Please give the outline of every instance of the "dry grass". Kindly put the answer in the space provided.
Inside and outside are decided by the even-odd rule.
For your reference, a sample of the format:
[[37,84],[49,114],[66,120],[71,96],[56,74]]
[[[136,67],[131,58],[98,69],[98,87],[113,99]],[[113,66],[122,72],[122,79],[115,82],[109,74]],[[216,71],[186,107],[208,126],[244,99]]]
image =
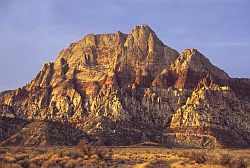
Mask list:
[[56,147],[16,147],[5,147],[1,148],[0,159],[0,168],[2,167],[6,168],[19,167],[27,168],[32,167],[40,167],[44,168],[55,167],[63,167],[67,168],[80,167],[95,167],[99,165],[107,166],[107,163],[110,159],[112,154],[108,153],[108,150],[101,149],[97,147],[92,144],[88,144],[81,142],[78,146],[70,147],[64,147],[60,146]]
[[250,155],[249,150],[244,151],[230,150],[232,151],[226,150],[186,150],[184,151],[176,151],[175,153],[177,156],[187,158],[194,161],[199,164],[208,165],[210,165],[237,168],[247,168],[250,162]]
[[115,167],[128,168],[133,167],[137,168],[170,167],[175,167],[206,168],[238,167],[246,168],[244,167],[250,166],[250,150],[211,150],[179,149],[169,149],[157,147],[158,148],[146,147],[130,147],[124,148],[112,147],[97,147],[92,144],[88,144],[81,142],[78,146],[70,147],[56,146],[58,147],[12,147],[0,148],[0,167],[11,168],[27,168],[31,167],[33,168],[63,167],[67,168],[82,167]]

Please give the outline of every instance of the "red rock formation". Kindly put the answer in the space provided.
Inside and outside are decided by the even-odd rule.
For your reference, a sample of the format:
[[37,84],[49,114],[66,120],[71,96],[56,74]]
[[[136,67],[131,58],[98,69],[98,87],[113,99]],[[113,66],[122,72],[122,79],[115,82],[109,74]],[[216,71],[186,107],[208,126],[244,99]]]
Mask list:
[[[180,54],[163,43],[148,25],[135,26],[130,34],[124,34],[120,32],[112,34],[89,34],[79,41],[71,44],[68,48],[61,51],[53,63],[46,63],[36,77],[28,85],[13,91],[0,93],[0,116],[15,117],[27,119],[39,119],[70,123],[81,129],[93,138],[101,138],[104,144],[114,145],[136,143],[146,139],[164,144],[191,147],[213,147],[220,146],[249,147],[250,137],[250,84],[249,79],[232,79],[222,70],[211,64],[208,59],[195,49],[186,49]],[[225,137],[220,136],[225,133]]]

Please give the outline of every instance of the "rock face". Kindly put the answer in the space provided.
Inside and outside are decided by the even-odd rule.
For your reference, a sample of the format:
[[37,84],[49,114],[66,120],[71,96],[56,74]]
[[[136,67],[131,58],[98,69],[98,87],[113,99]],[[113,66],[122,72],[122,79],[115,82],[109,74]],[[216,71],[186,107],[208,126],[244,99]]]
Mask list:
[[150,141],[172,146],[210,148],[211,147],[250,147],[250,79],[232,79],[222,70],[211,64],[208,59],[195,49],[186,49],[180,54],[175,50],[165,45],[147,25],[135,26],[130,34],[124,34],[120,32],[113,34],[89,34],[79,41],[71,44],[68,48],[61,51],[54,63],[46,63],[35,78],[27,85],[16,90],[0,93],[0,112],[1,116],[16,118],[47,120],[68,123],[74,127],[83,131],[92,139],[100,139],[104,145],[126,145]]

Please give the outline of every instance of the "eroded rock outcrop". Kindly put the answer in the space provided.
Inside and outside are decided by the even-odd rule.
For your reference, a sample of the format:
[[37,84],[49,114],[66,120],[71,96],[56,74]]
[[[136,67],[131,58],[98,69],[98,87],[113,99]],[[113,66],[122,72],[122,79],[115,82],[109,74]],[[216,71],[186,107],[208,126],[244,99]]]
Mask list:
[[83,131],[93,139],[101,139],[104,145],[127,145],[147,141],[151,141],[172,146],[197,147],[203,148],[216,147],[250,147],[250,84],[249,79],[232,79],[222,70],[211,64],[208,59],[195,49],[186,49],[180,54],[163,43],[148,25],[135,26],[130,34],[124,34],[120,32],[112,34],[89,34],[79,41],[71,44],[68,48],[61,51],[53,63],[46,63],[36,77],[27,85],[16,90],[0,93],[0,115],[15,118],[47,120],[68,123],[74,127]]

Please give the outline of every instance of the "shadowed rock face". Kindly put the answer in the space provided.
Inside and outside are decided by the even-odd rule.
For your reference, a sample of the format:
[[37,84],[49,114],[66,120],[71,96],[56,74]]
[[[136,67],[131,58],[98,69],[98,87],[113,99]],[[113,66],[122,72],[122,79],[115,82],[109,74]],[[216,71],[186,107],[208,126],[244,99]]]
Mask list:
[[186,49],[181,54],[162,43],[148,25],[135,26],[130,34],[124,34],[120,32],[113,34],[89,34],[79,41],[71,44],[68,48],[61,51],[54,63],[46,63],[35,78],[27,85],[16,90],[1,93],[0,100],[0,112],[2,116],[30,119],[43,119],[61,122],[67,122],[87,133],[92,139],[100,139],[105,145],[128,145],[150,140],[155,142],[173,146],[192,147],[250,147],[250,79],[232,79],[222,70],[211,64],[208,59],[195,49]]

